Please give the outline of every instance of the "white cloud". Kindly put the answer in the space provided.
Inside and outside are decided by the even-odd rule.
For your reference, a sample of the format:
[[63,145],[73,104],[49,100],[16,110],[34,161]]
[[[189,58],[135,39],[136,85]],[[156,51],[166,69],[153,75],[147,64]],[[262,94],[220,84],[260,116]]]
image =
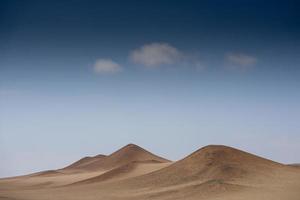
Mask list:
[[226,55],[226,60],[231,64],[231,68],[247,69],[254,66],[257,62],[257,58],[256,58],[252,56],[240,53],[230,53]]
[[172,64],[180,60],[183,56],[181,52],[176,48],[166,43],[150,43],[152,44],[147,44],[131,52],[130,53],[129,57],[131,61],[137,64],[141,64],[147,67],[152,68],[157,67],[161,65],[168,64]]
[[110,74],[117,73],[122,71],[122,67],[117,63],[115,62],[110,59],[99,59],[95,62],[94,66],[94,70],[96,73],[105,74]]

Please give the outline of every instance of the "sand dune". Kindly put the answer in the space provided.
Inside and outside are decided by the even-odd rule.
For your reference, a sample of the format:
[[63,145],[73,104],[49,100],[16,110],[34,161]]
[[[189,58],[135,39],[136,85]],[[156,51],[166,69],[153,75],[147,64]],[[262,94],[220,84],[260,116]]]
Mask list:
[[183,199],[195,200],[202,199],[236,200],[241,199],[247,200],[258,199],[264,200],[273,199],[277,200],[282,199],[299,200],[300,194],[300,168],[282,164],[233,148],[219,145],[211,145],[201,148],[183,159],[173,163],[165,159],[155,155],[136,145],[130,144],[107,156],[86,157],[62,169],[42,172],[31,175],[0,180],[0,199],[45,200],[64,199],[68,200],[85,199],[89,200],[100,199],[117,200],[126,199],[135,200],[154,199],[158,200]]
[[137,180],[139,183],[144,181],[147,185],[152,183],[157,186],[164,185],[168,185],[181,184],[185,182],[195,181],[199,180],[203,181],[212,180],[233,180],[245,178],[252,179],[257,177],[264,178],[271,177],[274,170],[279,170],[286,167],[283,165],[245,152],[230,147],[215,145],[211,145],[200,149],[183,159],[174,163],[168,167],[139,178],[144,180]]
[[170,161],[161,157],[157,156],[142,148],[136,145],[132,144],[129,144],[124,147],[113,153],[105,158],[102,162],[94,163],[94,165],[90,167],[93,168],[97,168],[99,167],[103,169],[111,169],[122,166],[131,162],[136,161],[150,161],[163,163],[166,162],[170,162]]
[[155,155],[144,149],[136,145],[132,144],[128,144],[115,152],[107,156],[102,156],[104,155],[93,157],[87,157],[80,160],[65,168],[63,169],[70,169],[93,170],[107,170],[122,166],[134,161],[150,161],[163,163],[165,162],[169,162],[169,160],[160,157]]
[[0,183],[0,190],[3,182],[5,186],[2,187],[7,188],[7,185],[12,185],[19,188],[55,187],[64,185],[73,184],[77,182],[87,182],[97,180],[108,179],[103,177],[109,176],[113,179],[122,179],[122,177],[132,177],[144,174],[161,168],[171,163],[168,160],[155,155],[144,149],[134,144],[128,144],[115,152],[107,156],[100,154],[93,157],[85,157],[64,168],[56,170],[50,170],[22,176],[4,179]]

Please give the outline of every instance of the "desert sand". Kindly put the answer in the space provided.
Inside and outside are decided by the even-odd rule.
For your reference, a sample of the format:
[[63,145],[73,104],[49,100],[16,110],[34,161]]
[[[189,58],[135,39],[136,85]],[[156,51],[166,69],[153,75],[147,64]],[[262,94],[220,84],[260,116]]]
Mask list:
[[280,199],[295,200],[300,200],[300,167],[278,163],[234,148],[220,145],[209,145],[198,150],[179,161],[173,162],[153,154],[137,145],[130,144],[109,155],[99,155],[92,157],[86,157],[62,169],[40,172],[23,176],[0,179],[0,200],[56,200],[60,199],[69,200],[83,199],[90,200],[103,199],[107,200],[136,199],[140,200],[147,199],[166,200],[177,199],[200,200],[209,200],[213,199],[220,200],[250,200],[254,199],[269,200]]

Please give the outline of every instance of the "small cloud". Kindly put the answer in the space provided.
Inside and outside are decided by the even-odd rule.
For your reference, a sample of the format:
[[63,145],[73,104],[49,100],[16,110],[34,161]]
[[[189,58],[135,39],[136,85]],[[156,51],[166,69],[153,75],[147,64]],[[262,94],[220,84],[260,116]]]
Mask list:
[[117,73],[122,71],[122,67],[117,63],[113,61],[110,59],[99,59],[95,62],[94,66],[94,70],[96,73],[103,74],[110,74]]
[[173,64],[180,60],[183,56],[181,52],[176,48],[167,43],[150,43],[152,44],[147,44],[131,52],[130,53],[129,57],[131,61],[137,64],[140,64],[145,66],[151,68],[159,67],[160,65],[169,64]]
[[240,53],[230,53],[226,55],[226,61],[230,63],[230,68],[233,69],[240,69],[245,70],[250,68],[254,66],[257,62],[257,58],[256,58],[252,56]]

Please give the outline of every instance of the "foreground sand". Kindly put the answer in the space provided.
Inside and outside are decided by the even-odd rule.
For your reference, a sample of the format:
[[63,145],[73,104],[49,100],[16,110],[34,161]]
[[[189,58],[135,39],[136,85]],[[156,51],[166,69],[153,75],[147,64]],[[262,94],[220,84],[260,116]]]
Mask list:
[[90,200],[103,199],[107,200],[136,199],[142,200],[146,199],[169,200],[173,199],[208,200],[212,199],[229,200],[253,199],[270,200],[277,199],[300,200],[300,167],[280,164],[230,147],[213,145],[207,146],[198,150],[180,161],[172,162],[157,156],[135,145],[129,144],[109,156],[102,155],[84,158],[63,169],[49,171],[18,177],[0,179],[0,199],[21,200],[54,200],[59,199],[70,200],[83,199]]

